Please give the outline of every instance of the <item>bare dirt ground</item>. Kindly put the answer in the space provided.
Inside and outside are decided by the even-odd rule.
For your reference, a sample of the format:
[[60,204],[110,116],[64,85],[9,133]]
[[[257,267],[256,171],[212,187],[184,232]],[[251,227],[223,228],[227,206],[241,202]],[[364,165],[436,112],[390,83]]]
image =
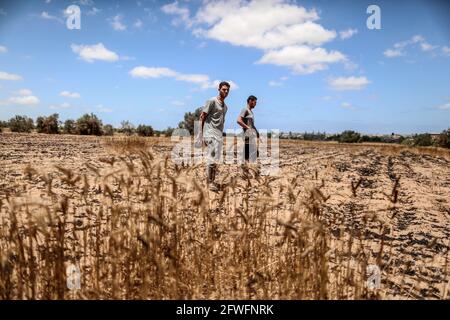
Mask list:
[[[291,143],[282,145],[281,157],[284,174],[290,176],[298,174],[306,184],[323,179],[325,183],[324,193],[331,196],[324,207],[324,213],[330,221],[338,214],[338,220],[346,231],[363,237],[374,254],[383,238],[386,253],[381,264],[395,276],[384,283],[390,287],[392,297],[399,293],[402,297],[433,298],[442,297],[443,288],[449,280],[447,264],[450,234],[450,162],[447,157],[438,157],[419,153],[415,150],[393,151],[387,146],[341,146],[337,144],[328,145],[319,143],[298,144]],[[367,214],[374,215],[385,227],[385,232],[369,227],[362,229],[362,220]],[[398,195],[394,196],[392,191],[398,178]],[[358,181],[361,181],[353,196],[352,185],[356,186]],[[404,287],[410,287],[410,291],[404,292]]]
[[[327,226],[334,238],[329,246],[343,249],[349,257],[345,263],[351,263],[351,256],[358,251],[356,243],[365,249],[367,262],[378,265],[382,271],[381,280],[382,291],[381,298],[390,299],[409,298],[448,299],[449,272],[448,259],[450,232],[450,159],[444,152],[440,155],[429,154],[412,149],[398,149],[383,145],[343,145],[335,143],[311,143],[280,140],[280,175],[275,178],[286,183],[286,188],[274,185],[280,199],[292,199],[292,206],[285,203],[276,212],[279,216],[275,219],[287,221],[296,205],[296,198],[314,188],[320,190],[321,204],[316,213]],[[43,179],[27,179],[27,167],[32,167],[41,173],[55,173],[55,166],[74,171],[77,175],[92,174],[92,167],[100,168],[105,165],[104,159],[113,156],[120,156],[103,143],[105,138],[62,135],[22,134],[2,133],[0,137],[0,201],[12,196],[19,198],[28,197],[43,198],[49,184]],[[237,187],[227,193],[227,201],[242,206],[242,193],[250,187],[253,201],[262,191],[256,175],[247,181],[240,179],[239,168],[235,165],[221,165],[218,180],[226,185],[238,179]],[[228,210],[220,195],[208,193],[210,212],[215,212],[219,218],[226,219]],[[166,138],[149,138],[152,153],[162,156],[169,155],[173,144]],[[70,194],[74,197],[78,196],[69,185],[55,178],[51,191],[56,194]],[[189,177],[203,183],[203,167],[199,166],[190,172]],[[343,260],[335,260],[330,256],[331,270]],[[89,191],[93,200],[98,193],[93,186]],[[279,295],[271,298],[294,298],[296,297]],[[219,293],[217,297],[237,297]],[[188,297],[206,297],[199,294]],[[0,207],[0,213],[6,210]],[[1,222],[7,219],[3,216]]]

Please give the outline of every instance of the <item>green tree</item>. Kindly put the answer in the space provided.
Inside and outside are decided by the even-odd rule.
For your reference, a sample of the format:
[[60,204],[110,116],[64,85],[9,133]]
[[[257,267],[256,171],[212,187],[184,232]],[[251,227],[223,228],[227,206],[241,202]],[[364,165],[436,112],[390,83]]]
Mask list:
[[3,128],[6,128],[7,126],[7,122],[5,121],[1,121],[0,119],[0,132],[2,132]]
[[167,129],[162,131],[162,132],[166,137],[170,137],[172,134],[174,130],[174,128],[168,127]]
[[91,113],[92,114],[85,114],[77,120],[76,125],[77,133],[83,135],[102,135],[102,122],[95,114]]
[[450,148],[450,128],[448,129],[443,131],[439,136],[437,140],[437,146],[445,148]]
[[127,121],[122,121],[121,124],[120,132],[121,132],[127,135],[132,135],[134,133],[135,129],[134,125],[131,122]]
[[77,133],[76,122],[74,121],[75,120],[69,119],[64,122],[63,131],[64,133],[69,134],[75,134]]
[[434,143],[433,142],[431,135],[427,133],[423,133],[425,134],[418,134],[414,135],[413,139],[415,147],[416,146],[430,146]]
[[341,133],[339,140],[339,142],[344,143],[356,143],[360,141],[361,137],[361,135],[357,132],[350,130],[346,130]]
[[151,126],[147,125],[139,125],[136,130],[137,134],[140,136],[144,136],[148,137],[149,136],[153,136],[154,132],[153,128]]
[[401,143],[402,145],[409,146],[414,146],[414,139],[412,137],[408,137],[408,138],[403,139]]
[[382,138],[379,136],[371,136],[363,135],[360,140],[360,142],[383,142]]
[[189,112],[185,113],[184,118],[185,119],[178,124],[178,128],[187,129],[191,135],[194,134],[194,125],[195,121],[199,121],[201,112],[202,112],[202,107],[198,107],[193,113]]
[[31,132],[34,127],[34,120],[26,116],[22,116],[16,115],[15,117],[10,119],[8,123],[9,127],[12,132],[27,132],[27,133]]
[[58,119],[59,119],[59,115],[55,113],[47,117],[43,117],[41,116],[37,118],[36,123],[36,128],[38,133],[57,134],[59,133],[59,125],[60,123]]
[[103,134],[107,136],[111,136],[114,135],[114,129],[112,125],[108,124],[107,124],[103,126]]

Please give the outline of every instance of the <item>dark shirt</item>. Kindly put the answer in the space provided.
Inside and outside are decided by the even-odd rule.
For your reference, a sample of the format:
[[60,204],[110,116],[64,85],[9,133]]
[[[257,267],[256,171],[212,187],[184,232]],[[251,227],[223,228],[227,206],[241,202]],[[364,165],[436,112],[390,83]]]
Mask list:
[[[259,133],[255,126],[254,116],[253,111],[248,107],[246,107],[242,109],[239,115],[241,117],[242,117],[244,123],[251,128],[255,130],[258,138],[259,138]],[[247,129],[245,127],[244,130],[243,128],[244,132],[245,133]]]

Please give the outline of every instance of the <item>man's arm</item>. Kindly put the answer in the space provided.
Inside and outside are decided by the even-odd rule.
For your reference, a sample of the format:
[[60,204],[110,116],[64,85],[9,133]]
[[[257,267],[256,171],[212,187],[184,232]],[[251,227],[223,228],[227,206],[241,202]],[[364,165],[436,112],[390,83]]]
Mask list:
[[206,118],[208,114],[209,113],[203,112],[200,115],[201,124],[201,128],[200,132],[203,133],[203,129]]
[[244,118],[247,114],[247,109],[245,108],[243,109],[242,109],[237,119],[237,123],[245,130],[252,129],[246,123],[245,125]]
[[208,114],[205,112],[201,112],[200,116],[201,126],[199,131],[195,137],[195,146],[196,148],[200,148],[204,143],[203,140],[203,129],[206,118]]
[[204,106],[200,115],[201,126],[199,135],[202,136],[203,134],[203,129],[205,121],[210,111],[211,111],[212,105],[213,104],[212,101],[208,100],[207,102],[206,100],[205,106]]
[[244,121],[243,122],[243,117],[240,115],[239,114],[237,121],[238,124],[245,130],[251,129],[250,126],[246,125]]

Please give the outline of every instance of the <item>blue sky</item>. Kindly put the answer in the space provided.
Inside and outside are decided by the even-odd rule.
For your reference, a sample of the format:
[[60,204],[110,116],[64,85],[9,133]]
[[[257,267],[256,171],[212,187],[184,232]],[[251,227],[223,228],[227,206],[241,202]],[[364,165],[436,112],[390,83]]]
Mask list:
[[[34,117],[58,112],[62,120],[78,117],[87,112],[94,112],[105,122],[118,126],[123,119],[136,124],[149,124],[158,129],[177,126],[185,112],[194,110],[216,94],[217,80],[232,81],[232,89],[227,100],[229,108],[225,128],[237,128],[236,117],[251,93],[259,98],[255,113],[257,127],[285,131],[324,131],[332,133],[350,129],[366,133],[390,133],[439,132],[450,127],[450,27],[449,6],[443,1],[286,1],[280,0],[238,1],[183,1],[111,1],[89,0],[76,1],[36,0],[0,2],[0,120],[6,120],[18,113]],[[67,29],[65,9],[73,3],[81,8],[81,30]],[[368,29],[366,8],[375,3],[381,10],[381,30]]]

